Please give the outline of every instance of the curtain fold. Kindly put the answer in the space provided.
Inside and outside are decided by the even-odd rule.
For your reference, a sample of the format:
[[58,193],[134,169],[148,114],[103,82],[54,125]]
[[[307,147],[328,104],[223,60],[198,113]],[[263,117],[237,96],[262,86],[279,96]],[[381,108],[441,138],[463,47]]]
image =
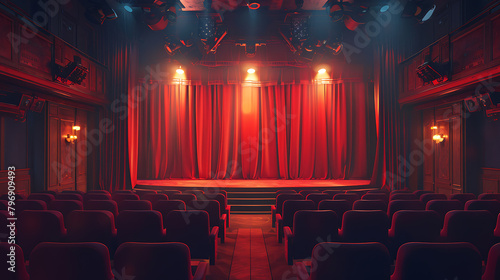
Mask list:
[[362,82],[342,82],[330,84],[300,84],[265,86],[260,87],[240,85],[178,85],[157,83],[140,93],[146,95],[136,108],[138,135],[138,179],[172,179],[176,178],[229,179],[369,179],[373,160],[370,155],[370,132],[374,126],[373,103]]

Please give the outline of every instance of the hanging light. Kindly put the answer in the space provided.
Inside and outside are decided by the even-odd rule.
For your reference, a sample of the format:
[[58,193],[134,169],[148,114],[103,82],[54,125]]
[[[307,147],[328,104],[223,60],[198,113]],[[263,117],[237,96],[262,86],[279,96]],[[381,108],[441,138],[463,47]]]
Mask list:
[[252,74],[253,74],[257,71],[253,68],[249,68],[247,71],[247,73]]
[[322,74],[326,73],[326,69],[324,68],[322,68],[318,70],[319,75],[320,74]]
[[177,70],[176,68],[176,73],[181,75],[184,74],[184,71],[180,66]]

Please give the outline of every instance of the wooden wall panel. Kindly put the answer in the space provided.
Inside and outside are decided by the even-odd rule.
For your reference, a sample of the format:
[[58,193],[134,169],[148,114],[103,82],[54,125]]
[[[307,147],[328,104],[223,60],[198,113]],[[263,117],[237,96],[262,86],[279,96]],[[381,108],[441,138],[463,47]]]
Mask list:
[[485,62],[485,28],[484,24],[479,26],[465,34],[457,38],[452,41],[453,51],[453,74],[457,74],[474,68],[483,65]]
[[[31,182],[30,169],[16,169],[15,172],[15,177],[14,181],[16,188],[15,193],[20,194],[27,197],[30,193],[31,187]],[[4,194],[8,192],[8,181],[9,183],[8,174],[8,170],[0,170],[0,194]]]
[[482,168],[481,173],[481,186],[482,192],[487,193],[500,193],[500,169],[488,168]]
[[83,191],[87,191],[87,159],[88,155],[87,150],[87,112],[83,110],[77,110],[76,125],[79,125],[81,129],[77,132],[78,140],[76,146],[76,168],[77,178],[76,182],[77,186],[77,190]]
[[12,62],[13,58],[12,53],[13,55],[12,45],[9,39],[12,35],[14,30],[14,27],[12,19],[0,13],[0,57],[4,58]]
[[[424,190],[434,191],[434,168],[435,170],[434,163],[434,145],[432,145],[432,150],[428,153],[424,153],[423,176],[423,186]],[[423,143],[431,140],[434,132],[431,127],[435,125],[434,114],[434,109],[428,109],[423,112]]]

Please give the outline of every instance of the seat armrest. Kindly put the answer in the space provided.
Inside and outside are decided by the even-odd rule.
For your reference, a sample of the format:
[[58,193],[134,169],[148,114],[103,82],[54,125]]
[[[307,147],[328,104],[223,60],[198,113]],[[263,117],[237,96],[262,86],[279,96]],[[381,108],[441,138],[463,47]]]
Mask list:
[[282,243],[283,233],[283,220],[281,215],[279,214],[277,214],[276,217],[276,226],[277,238],[279,243]]
[[284,227],[285,247],[285,254],[287,261],[288,265],[293,265],[294,254],[293,243],[293,234],[290,227],[286,226],[287,227]]
[[218,236],[219,228],[218,226],[214,226],[211,231],[210,236],[210,265],[215,265],[215,263],[217,255]]
[[194,274],[193,280],[205,280],[206,275],[208,268],[208,264],[205,262],[199,262],[199,263],[196,270],[195,275]]
[[219,236],[221,239],[221,243],[225,243],[226,231],[227,233],[226,229],[227,215],[225,214],[223,214],[220,219],[219,222]]
[[217,237],[219,232],[219,228],[218,226],[214,226],[211,231],[210,236],[211,239],[217,240]]
[[272,218],[272,225],[273,229],[275,227],[276,219],[276,206],[274,205],[271,206]]
[[293,239],[291,238],[293,238],[293,234],[290,227],[286,226],[285,225],[283,232],[284,230],[284,234],[285,238]]
[[298,278],[298,280],[307,280],[309,277],[309,275],[307,271],[306,265],[302,262],[298,262],[294,264],[294,271],[296,271]]

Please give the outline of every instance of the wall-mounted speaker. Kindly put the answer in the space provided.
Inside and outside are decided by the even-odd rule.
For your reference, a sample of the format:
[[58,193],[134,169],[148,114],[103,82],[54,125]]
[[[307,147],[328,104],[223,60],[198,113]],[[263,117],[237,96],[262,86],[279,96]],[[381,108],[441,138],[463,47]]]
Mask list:
[[471,97],[464,100],[465,105],[468,111],[472,113],[475,112],[479,111],[481,108],[481,106],[478,98],[476,97]]

